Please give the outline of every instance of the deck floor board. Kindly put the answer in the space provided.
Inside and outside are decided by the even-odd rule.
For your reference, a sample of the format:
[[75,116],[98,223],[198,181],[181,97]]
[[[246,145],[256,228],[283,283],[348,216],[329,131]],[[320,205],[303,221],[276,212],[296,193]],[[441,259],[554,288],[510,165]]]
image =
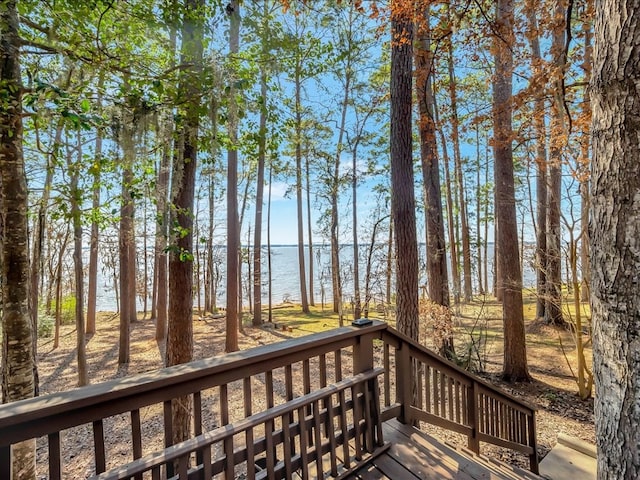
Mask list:
[[498,469],[482,463],[477,462],[419,430],[392,420],[383,424],[385,442],[390,442],[391,446],[388,451],[376,458],[348,478],[362,480],[412,480],[416,479],[425,480],[505,480],[513,478]]

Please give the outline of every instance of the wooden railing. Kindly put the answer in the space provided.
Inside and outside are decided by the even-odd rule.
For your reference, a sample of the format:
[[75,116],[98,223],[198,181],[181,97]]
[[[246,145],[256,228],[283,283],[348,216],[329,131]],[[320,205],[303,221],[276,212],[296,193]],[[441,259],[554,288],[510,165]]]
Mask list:
[[[210,478],[217,473],[230,480],[243,473],[248,478],[289,478],[294,469],[305,477],[313,478],[313,471],[341,475],[349,472],[383,449],[381,421],[396,417],[405,422],[427,422],[468,435],[470,449],[478,451],[480,441],[500,445],[530,455],[532,471],[537,471],[534,410],[441,358],[379,321],[365,327],[348,327],[81,388],[0,406],[0,478],[10,478],[11,445],[38,437],[38,475],[54,479],[96,476],[100,478]],[[190,411],[191,436],[175,440],[177,431],[172,421],[174,408]],[[77,438],[90,438],[94,441],[78,447]],[[383,374],[380,386],[376,376]]]
[[480,452],[480,442],[485,442],[529,455],[530,469],[538,474],[538,464],[535,425],[535,409],[448,361],[393,329],[389,328],[381,332],[382,346],[382,359],[385,369],[382,415],[383,421],[396,417],[406,423],[424,422],[466,435],[468,440],[468,448],[476,453]]

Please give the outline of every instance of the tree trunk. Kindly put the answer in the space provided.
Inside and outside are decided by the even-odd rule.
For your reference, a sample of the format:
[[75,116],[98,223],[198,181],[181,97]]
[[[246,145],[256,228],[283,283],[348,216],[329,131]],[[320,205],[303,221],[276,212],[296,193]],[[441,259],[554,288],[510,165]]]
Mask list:
[[166,340],[168,324],[168,290],[168,265],[167,248],[169,236],[169,229],[170,217],[168,201],[169,189],[169,179],[171,167],[171,149],[173,133],[173,122],[167,114],[161,126],[161,135],[164,140],[159,168],[156,195],[157,214],[156,255],[156,266],[157,270],[156,279],[156,326],[155,339],[159,342]]
[[[589,91],[585,89],[581,116],[585,126],[582,133],[581,140],[581,155],[579,167],[579,173],[581,200],[581,230],[582,232],[580,254],[581,262],[581,301],[585,302],[589,300],[590,292],[590,277],[589,260],[590,256],[589,247],[589,205],[590,201],[589,192],[589,176],[590,156],[589,158],[591,135],[589,129],[591,114],[591,106],[589,96]],[[584,35],[584,59],[582,67],[584,72],[585,79],[589,81],[591,77],[592,64],[591,29],[591,18],[584,21],[583,27]]]
[[119,236],[120,294],[120,301],[119,364],[129,364],[130,348],[130,324],[133,320],[131,316],[131,301],[135,302],[135,277],[131,277],[130,263],[135,262],[135,257],[131,257],[131,244],[135,242],[134,233],[134,206],[131,191],[134,177],[132,168],[134,152],[133,129],[133,120],[126,113],[122,128],[123,167],[121,190],[122,200]]
[[563,82],[566,60],[564,51],[565,45],[565,30],[564,26],[566,11],[562,1],[557,1],[555,7],[551,50],[553,58],[552,82],[553,94],[551,105],[551,130],[548,199],[547,262],[546,297],[547,303],[545,309],[546,321],[551,324],[558,325],[565,325],[562,313],[561,224],[562,160],[563,151],[567,144],[567,128],[565,124]]
[[[254,241],[253,268],[253,291],[254,301],[253,325],[258,326],[262,324],[262,273],[261,269],[262,251],[262,219],[264,188],[264,175],[266,151],[267,91],[266,66],[263,65],[260,77],[261,83],[261,92],[262,104],[260,114],[260,120],[258,147],[258,162],[256,199]],[[265,1],[265,9],[268,7]],[[262,54],[266,57],[264,50]]]
[[306,192],[307,222],[308,248],[308,266],[309,286],[308,297],[310,306],[315,306],[314,283],[314,257],[313,236],[311,208],[311,196],[310,179],[309,158],[308,154],[305,158],[305,170]]
[[[0,201],[2,248],[2,384],[3,404],[33,397],[35,392],[33,342],[37,339],[30,316],[28,291],[29,283],[28,224],[27,216],[28,198],[22,146],[23,137],[22,116],[22,91],[19,54],[19,23],[15,0],[6,0],[0,10],[0,79],[2,83],[3,107],[0,111]],[[35,463],[35,439],[13,446],[13,480],[32,479],[36,478]]]
[[[462,251],[463,273],[463,297],[465,302],[471,302],[473,293],[472,285],[471,262],[471,253],[467,206],[465,196],[465,188],[460,148],[459,131],[459,124],[457,104],[456,77],[455,78],[453,43],[449,35],[446,40],[448,48],[447,57],[449,81],[449,92],[451,115],[452,138],[454,149],[454,165],[455,179],[458,189],[459,215],[460,219]],[[448,16],[451,12],[448,8]]]
[[[193,12],[202,12],[205,0],[187,0],[187,7],[182,20],[182,34],[181,63],[189,66],[182,71],[178,88],[188,100],[183,106],[182,119],[178,127],[184,142],[182,158],[174,159],[174,168],[172,193],[173,197],[173,206],[176,210],[175,223],[181,234],[171,242],[173,247],[169,256],[169,285],[168,326],[166,356],[166,364],[170,366],[190,362],[193,357],[193,223],[195,181],[197,166],[197,153],[200,103],[199,81],[202,65],[203,43],[203,17]],[[177,443],[184,440],[190,436],[190,425],[191,407],[189,395],[172,400],[173,443]]]
[[299,276],[301,299],[301,307],[303,313],[309,313],[308,299],[307,294],[306,275],[304,249],[303,217],[302,198],[302,152],[301,148],[302,134],[302,116],[301,93],[302,86],[301,81],[301,60],[298,55],[296,59],[295,72],[295,146],[296,172],[296,183],[297,221],[298,247]]
[[[424,12],[420,12],[416,25],[415,59],[416,71],[416,97],[418,102],[421,163],[425,189],[426,245],[428,289],[429,299],[436,304],[449,307],[449,291],[445,240],[436,139],[436,133],[433,110],[433,93],[431,79],[433,68],[433,57],[430,46],[430,14],[428,6]],[[451,360],[454,356],[453,337],[449,335],[444,338],[439,348],[441,354]]]
[[[534,102],[534,112],[533,121],[536,138],[536,168],[537,172],[536,185],[536,259],[535,263],[536,275],[536,318],[545,318],[546,304],[547,237],[547,220],[548,198],[547,171],[548,167],[547,158],[545,111],[545,104],[544,95],[533,86],[532,90],[537,93]],[[538,3],[533,0],[528,0],[525,8],[528,19],[527,34],[532,52],[531,61],[533,73],[532,81],[537,85],[544,81],[541,70],[542,62],[539,43],[538,26],[535,7]]]
[[[92,200],[92,216],[90,235],[89,268],[88,277],[87,307],[86,334],[94,334],[96,331],[96,310],[97,294],[98,260],[99,226],[96,219],[100,206],[100,195],[101,185],[100,185],[102,162],[102,144],[103,136],[102,129],[98,128],[96,132],[95,149],[94,153],[95,157],[93,171]],[[98,86],[98,97],[97,102],[98,108],[101,108],[102,101],[103,75],[100,75]]]
[[503,289],[504,356],[503,377],[510,381],[529,380],[527,363],[523,312],[522,279],[519,259],[517,221],[516,217],[512,143],[512,86],[513,54],[511,48],[513,44],[513,0],[498,0],[496,8],[497,12],[497,34],[494,40],[494,47],[496,68],[493,84],[493,107],[496,201],[496,216],[499,227],[497,239],[498,253],[498,263]]
[[[445,190],[448,232],[453,289],[454,302],[458,304],[460,300],[461,284],[458,260],[458,248],[456,239],[454,218],[453,213],[454,206],[451,185],[451,181],[449,165],[449,160],[445,135],[443,130],[440,126],[438,129],[441,137],[445,180],[444,186]],[[434,117],[436,125],[440,125],[438,112],[438,108],[434,94]]]
[[358,224],[357,203],[357,145],[353,148],[352,163],[352,218],[353,252],[353,279],[354,297],[353,318],[357,320],[361,317],[362,312],[362,308],[360,290],[359,248]]
[[418,340],[418,265],[413,166],[412,149],[412,57],[413,27],[409,5],[405,0],[392,0],[391,89],[391,130],[390,134],[391,152],[392,209],[395,226],[396,252],[402,252],[396,256],[396,319],[398,330],[414,340]]
[[638,113],[640,109],[640,56],[637,49],[640,41],[639,0],[601,0],[596,9],[594,59],[591,86],[593,149],[591,177],[591,297],[594,332],[595,416],[599,479],[636,479],[640,470],[638,450],[640,439],[638,399],[640,395],[640,344],[637,339],[640,334],[638,274],[640,267],[640,153]]
[[[228,98],[229,106],[228,122],[229,138],[231,147],[228,151],[227,164],[227,246],[226,261],[227,265],[226,314],[226,336],[225,351],[230,352],[238,350],[238,324],[239,258],[239,244],[238,191],[237,193],[238,179],[237,124],[238,120],[238,107],[235,99],[236,89],[231,85]],[[239,1],[231,0],[227,9],[230,19],[229,42],[230,55],[236,55],[239,50],[239,38],[240,22]]]
[[81,208],[82,194],[79,184],[79,177],[82,164],[82,138],[79,129],[77,135],[77,159],[74,163],[69,154],[67,167],[70,174],[70,188],[71,218],[73,227],[74,247],[73,257],[75,286],[75,298],[76,348],[78,375],[78,386],[86,386],[89,382],[87,368],[85,341],[84,302],[84,279],[82,245],[83,230],[82,225],[82,212]]

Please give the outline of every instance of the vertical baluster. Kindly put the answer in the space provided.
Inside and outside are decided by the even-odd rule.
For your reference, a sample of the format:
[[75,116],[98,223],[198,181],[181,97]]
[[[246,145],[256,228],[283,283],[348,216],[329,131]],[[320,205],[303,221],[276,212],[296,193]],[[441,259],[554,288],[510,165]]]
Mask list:
[[186,479],[188,478],[188,474],[189,454],[179,457],[178,463],[179,463],[178,467],[179,473],[178,471],[179,479]]
[[308,463],[307,441],[308,435],[306,421],[306,415],[304,406],[298,409],[298,418],[300,430],[300,434],[299,438],[300,444],[300,454],[301,462],[302,480],[309,480]]
[[292,445],[296,444],[295,443],[295,438],[292,436],[290,427],[291,421],[290,414],[285,414],[281,419],[283,427],[283,446],[285,469],[285,478],[292,478],[293,473],[291,460],[293,456]]
[[344,464],[347,469],[350,468],[349,434],[348,431],[347,415],[346,413],[347,407],[345,391],[341,389],[338,394],[338,398],[340,414],[339,421],[342,435]]
[[[233,480],[235,473],[233,453],[233,448],[234,440],[232,436],[230,436],[224,439],[223,446],[225,457],[225,471],[224,475],[227,480]],[[220,400],[220,405],[221,425],[229,425],[228,387],[226,383],[220,386],[220,392],[219,396]]]
[[415,359],[416,373],[416,383],[417,381],[416,390],[417,393],[416,398],[417,403],[416,406],[418,409],[422,410],[423,406],[423,363]]
[[61,480],[62,467],[61,458],[60,436],[60,432],[55,432],[48,435],[49,464],[49,480]]
[[[173,433],[172,414],[172,410],[171,399],[163,402],[164,430],[164,435],[165,447],[170,447],[173,443]],[[166,465],[166,473],[168,479],[174,476],[174,463],[169,461]]]
[[[202,399],[201,393],[202,392],[198,391],[193,393],[193,407],[194,435],[197,436],[203,434],[202,415]],[[198,465],[203,465],[203,453],[199,449],[196,453],[196,460]]]
[[[142,455],[142,438],[141,428],[140,413],[139,409],[135,409],[130,412],[131,423],[133,455],[133,459],[139,459]],[[138,480],[142,480],[142,474],[138,474],[135,478]]]
[[159,464],[158,466],[154,466],[152,469],[152,480],[161,480],[161,467]]
[[173,442],[173,434],[172,415],[171,400],[163,401],[163,407],[164,429],[164,437],[165,447],[171,446]]
[[[245,432],[245,443],[247,455],[246,468],[247,466],[247,478],[250,480],[255,480],[255,474],[254,433],[253,428],[248,428]],[[244,416],[249,417],[252,413],[252,392],[251,377],[245,377],[243,380]]]
[[[106,468],[106,459],[104,439],[104,431],[103,420],[101,419],[93,422],[94,454],[96,473],[99,474],[105,472]],[[1,474],[0,478],[5,478]]]
[[461,423],[461,404],[460,389],[461,385],[459,380],[455,380],[455,419],[456,423]]
[[[311,386],[310,363],[308,358],[302,361],[303,367],[303,392],[305,395],[311,392]],[[314,442],[313,433],[310,429],[309,432],[308,442],[311,447]],[[306,416],[311,415],[311,406],[307,405],[305,408]]]
[[449,406],[448,413],[448,420],[454,421],[455,417],[454,412],[454,402],[453,385],[455,381],[452,377],[448,376],[445,378],[447,379],[448,399]]
[[390,368],[390,346],[388,343],[384,343],[383,348],[383,356],[384,372],[383,376],[384,380],[384,406],[387,407],[391,405],[390,380],[391,369]]
[[[366,439],[365,446],[367,452],[372,453],[375,447],[374,442],[374,430],[375,426],[372,420],[371,411],[372,400],[371,395],[370,386],[369,381],[363,385],[364,395],[364,404],[363,406],[364,410],[365,428]],[[419,395],[419,398],[422,399],[422,395]]]
[[337,464],[336,453],[337,445],[335,435],[334,422],[334,418],[333,395],[329,395],[326,400],[326,410],[328,419],[327,424],[330,426],[327,432],[329,438],[330,450],[331,474],[334,478],[338,475],[337,470]]
[[[273,420],[268,420],[265,425],[265,435],[267,443],[266,456],[267,454],[267,468],[268,472],[273,472],[275,465],[275,449],[273,445],[273,434],[275,426]],[[267,408],[272,408],[274,405],[273,372],[271,370],[265,373],[265,388],[267,404]],[[284,438],[283,442],[291,441],[287,438]]]
[[361,433],[362,435],[361,426],[362,413],[361,411],[357,385],[351,387],[351,392],[353,404],[353,415],[355,434],[355,457],[358,462],[362,459],[362,440]]
[[213,478],[212,463],[212,456],[211,445],[207,445],[201,450],[204,479],[209,479]]
[[0,447],[0,478],[4,478],[8,479],[12,477],[11,473],[12,461],[11,449],[11,445],[8,445]]
[[[286,400],[289,401],[293,399],[293,388],[292,369],[292,365],[285,365],[285,380]],[[293,438],[291,441],[291,447],[292,455],[295,454],[295,442]],[[288,416],[288,422],[289,424],[293,423],[293,415],[291,412]]]
[[[327,374],[326,355],[321,353],[319,360],[320,388],[326,387],[327,383]],[[327,437],[328,433],[329,425],[327,420],[323,425],[325,438]],[[326,408],[326,399],[322,399],[322,405],[325,410]]]
[[440,375],[439,371],[434,369],[433,388],[433,394],[434,414],[438,417],[440,414],[440,406],[439,391],[438,384]]
[[426,412],[431,412],[431,375],[433,370],[427,363],[425,366],[425,408]]
[[317,478],[324,478],[324,473],[322,457],[321,418],[321,408],[320,401],[315,400],[312,405],[312,413],[314,424],[313,431],[314,435],[312,435],[315,441],[316,468]]
[[467,422],[472,429],[471,434],[468,438],[468,448],[477,454],[479,453],[479,440],[480,426],[483,418],[482,405],[476,382],[473,380],[470,389],[467,393],[466,414]]
[[343,377],[342,370],[342,351],[337,349],[334,353],[335,357],[335,381],[337,382],[341,381]]
[[441,410],[440,414],[442,418],[447,418],[446,411],[447,400],[446,395],[446,389],[447,377],[445,373],[441,371],[440,376],[440,392]]

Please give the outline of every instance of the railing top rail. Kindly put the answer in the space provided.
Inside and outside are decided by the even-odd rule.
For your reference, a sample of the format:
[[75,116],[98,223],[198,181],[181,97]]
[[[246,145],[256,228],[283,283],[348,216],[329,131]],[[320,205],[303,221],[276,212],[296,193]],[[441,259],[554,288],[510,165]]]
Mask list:
[[389,327],[380,333],[381,339],[386,335],[393,337],[401,342],[408,344],[414,349],[418,350],[436,364],[442,365],[449,369],[453,370],[458,374],[480,385],[486,390],[498,397],[501,397],[508,401],[517,405],[522,408],[534,412],[538,409],[519,398],[509,394],[481,378],[470,373],[454,363],[440,356],[426,347],[391,327]]
[[[374,321],[371,325],[363,327],[346,326],[334,330],[317,333],[243,351],[234,352],[119,379],[112,380],[71,390],[0,405],[0,444],[2,444],[2,433],[16,426],[27,423],[32,425],[42,419],[63,415],[67,412],[112,405],[107,410],[114,410],[116,404],[126,398],[139,397],[154,397],[157,402],[189,392],[180,390],[181,385],[201,385],[204,389],[246,377],[250,366],[260,366],[262,372],[269,368],[278,368],[279,360],[298,355],[306,351],[327,348],[327,352],[333,350],[331,346],[351,342],[357,337],[386,329],[387,325],[380,321]],[[218,375],[221,381],[204,385],[204,379]],[[41,425],[42,434],[49,433],[46,425]],[[127,411],[137,407],[131,404],[129,409],[125,408],[120,411]],[[51,431],[55,431],[60,425],[51,425]]]

